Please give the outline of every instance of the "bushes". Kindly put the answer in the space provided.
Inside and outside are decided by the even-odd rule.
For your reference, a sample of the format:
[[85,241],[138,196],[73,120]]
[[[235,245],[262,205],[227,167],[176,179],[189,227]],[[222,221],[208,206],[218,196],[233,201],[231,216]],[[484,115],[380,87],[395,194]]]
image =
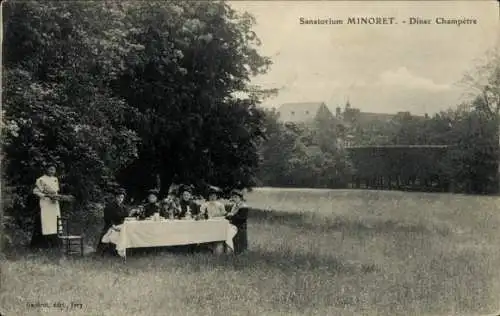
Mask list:
[[345,187],[350,179],[352,170],[348,157],[342,148],[336,144],[336,137],[333,131],[315,126],[308,126],[292,124],[283,124],[277,121],[275,113],[267,112],[268,118],[266,123],[267,139],[262,145],[260,150],[262,162],[259,171],[259,178],[263,185],[269,186],[288,187],[333,188]]

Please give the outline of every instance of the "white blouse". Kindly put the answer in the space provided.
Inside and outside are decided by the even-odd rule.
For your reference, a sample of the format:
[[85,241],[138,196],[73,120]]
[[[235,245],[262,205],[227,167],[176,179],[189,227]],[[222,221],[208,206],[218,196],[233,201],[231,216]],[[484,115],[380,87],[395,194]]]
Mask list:
[[216,217],[220,217],[225,216],[226,211],[224,206],[221,202],[217,201],[208,201],[204,203],[203,203],[200,209],[200,213],[205,213],[207,214],[209,218]]
[[59,183],[57,177],[44,175],[36,180],[35,187],[33,191],[33,193],[41,198],[45,197],[46,194],[58,194],[59,192]]

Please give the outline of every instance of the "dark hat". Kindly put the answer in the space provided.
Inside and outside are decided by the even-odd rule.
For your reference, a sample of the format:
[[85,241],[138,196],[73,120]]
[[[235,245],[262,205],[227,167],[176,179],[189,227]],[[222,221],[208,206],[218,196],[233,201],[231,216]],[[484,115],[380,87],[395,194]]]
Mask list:
[[230,194],[232,196],[240,196],[238,197],[242,198],[244,197],[243,192],[239,190],[233,189]]
[[114,191],[115,195],[123,195],[121,194],[125,195],[126,194],[126,190],[123,188],[118,188]]
[[181,185],[178,192],[181,193],[185,192],[186,191],[190,193],[194,192],[193,191],[193,187],[189,185]]
[[159,190],[155,189],[150,189],[148,192],[148,194],[158,195],[159,194]]

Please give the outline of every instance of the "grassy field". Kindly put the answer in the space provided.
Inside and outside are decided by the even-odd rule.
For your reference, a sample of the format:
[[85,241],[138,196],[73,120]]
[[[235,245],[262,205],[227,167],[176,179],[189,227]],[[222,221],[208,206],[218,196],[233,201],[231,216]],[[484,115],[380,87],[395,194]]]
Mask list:
[[[126,264],[118,259],[91,258],[59,260],[46,254],[20,254],[11,257],[2,265],[0,307],[6,316],[15,315],[488,315],[500,309],[500,203],[498,198],[454,195],[390,192],[262,189],[248,194],[248,203],[255,208],[249,219],[250,252],[238,257],[216,257],[210,254],[174,254],[167,252],[150,252],[129,256]],[[63,308],[37,308],[27,306],[31,303],[65,303]]]

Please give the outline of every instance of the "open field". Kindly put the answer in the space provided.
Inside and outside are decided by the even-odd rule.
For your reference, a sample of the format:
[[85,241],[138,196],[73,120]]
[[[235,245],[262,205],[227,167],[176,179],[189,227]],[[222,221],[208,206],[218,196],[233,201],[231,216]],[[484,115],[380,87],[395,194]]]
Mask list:
[[[260,189],[248,194],[248,203],[255,208],[249,219],[250,251],[239,257],[217,257],[203,253],[189,255],[150,251],[129,257],[126,264],[117,259],[87,258],[61,261],[47,254],[19,254],[8,259],[2,266],[0,308],[7,315],[297,315],[488,315],[500,310],[500,199],[491,197],[396,192]],[[46,308],[29,308],[26,304],[47,302],[80,303],[84,305],[68,309]]]

